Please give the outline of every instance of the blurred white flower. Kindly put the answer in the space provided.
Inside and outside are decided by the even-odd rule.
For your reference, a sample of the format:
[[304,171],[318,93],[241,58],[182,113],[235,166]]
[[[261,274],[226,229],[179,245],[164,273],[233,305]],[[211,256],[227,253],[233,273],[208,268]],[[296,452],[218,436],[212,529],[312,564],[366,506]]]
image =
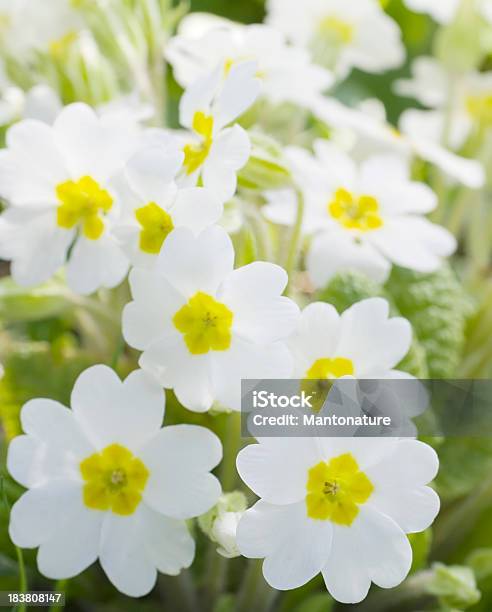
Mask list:
[[352,68],[358,68],[367,72],[378,73],[400,66],[406,57],[399,27],[383,10],[377,0],[305,0],[301,6],[294,0],[269,0],[267,4],[268,12],[267,23],[282,32],[295,43],[309,49],[317,62],[334,71],[339,78],[345,78]]
[[76,36],[80,26],[80,21],[69,0],[50,0],[44,3],[37,0],[0,0],[0,40],[6,53],[19,59],[33,51],[50,52],[56,52],[57,48],[67,43]]
[[223,205],[214,194],[201,187],[193,187],[178,189],[174,180],[182,165],[184,154],[171,143],[169,147],[160,146],[146,147],[136,153],[126,165],[124,178],[120,181],[117,189],[122,202],[122,215],[114,230],[128,256],[134,265],[149,266],[153,264],[166,238],[175,227],[185,227],[197,234],[220,219],[223,209]]
[[179,34],[170,40],[166,48],[166,57],[173,67],[175,78],[184,87],[188,87],[197,79],[215,69],[219,64],[222,68],[224,79],[234,64],[253,60],[257,62],[257,77],[261,83],[261,95],[274,103],[289,101],[300,103],[314,94],[323,92],[333,83],[332,74],[320,66],[312,64],[308,53],[305,49],[288,45],[283,34],[265,25],[257,24],[247,26],[210,15],[192,13],[183,19],[179,28]]
[[276,589],[285,590],[300,587],[321,572],[328,590],[335,599],[343,603],[356,603],[364,599],[372,582],[383,588],[391,588],[403,581],[410,569],[413,551],[405,534],[422,531],[431,524],[439,510],[439,497],[427,484],[436,476],[439,458],[431,447],[417,440],[390,438],[262,438],[260,443],[248,446],[237,456],[237,468],[242,479],[261,499],[243,515],[237,530],[238,547],[245,557],[264,558],[263,574],[267,582]]
[[28,489],[12,507],[9,531],[13,543],[24,548],[39,548],[37,561],[40,572],[50,579],[72,578],[98,560],[109,579],[122,593],[136,597],[146,595],[154,586],[158,571],[174,576],[192,563],[195,547],[184,520],[200,515],[216,503],[221,491],[220,482],[209,472],[220,462],[222,451],[219,439],[206,428],[190,425],[180,425],[162,428],[165,398],[161,388],[142,371],[135,371],[123,382],[107,366],[93,366],[80,375],[73,389],[70,410],[50,399],[34,399],[22,408],[21,421],[25,434],[14,439],[9,446],[7,465],[11,476]]
[[335,379],[347,376],[370,379],[400,378],[408,375],[394,369],[407,353],[410,347],[412,334],[411,326],[406,319],[399,317],[389,317],[389,303],[383,298],[370,298],[356,303],[339,315],[332,305],[321,302],[311,303],[304,309],[297,329],[289,341],[289,345],[294,357],[294,378],[303,379]]
[[137,146],[141,137],[138,125],[129,121],[127,116],[109,115],[99,118],[91,108],[83,104],[73,104],[65,108],[58,116],[52,127],[38,120],[25,120],[12,126],[7,133],[7,149],[0,152],[0,192],[10,205],[0,217],[0,256],[12,262],[12,277],[21,285],[36,285],[48,279],[67,261],[67,282],[71,289],[82,294],[89,294],[101,287],[113,287],[120,283],[127,273],[128,261],[109,230],[119,214],[119,205],[113,182]]
[[240,410],[241,378],[285,378],[291,374],[292,360],[285,342],[298,321],[298,306],[282,294],[288,281],[285,270],[273,264],[258,261],[233,271],[234,251],[230,238],[222,228],[214,225],[195,237],[191,231],[183,228],[176,229],[168,236],[152,271],[136,268],[129,274],[133,300],[123,311],[123,334],[128,344],[142,351],[140,366],[155,375],[164,387],[173,389],[178,399],[185,407],[198,412],[207,411],[216,402],[229,409]]
[[185,158],[181,181],[185,186],[196,185],[200,179],[204,186],[211,189],[224,203],[234,195],[237,183],[236,172],[246,164],[250,154],[250,142],[247,133],[237,124],[227,127],[248,109],[257,98],[260,88],[259,80],[256,76],[257,68],[256,62],[245,62],[232,66],[224,80],[222,66],[195,81],[184,93],[180,101],[180,124],[192,131],[192,140],[183,147]]
[[[315,115],[330,126],[351,129],[364,144],[364,150],[371,146],[378,150],[392,151],[405,156],[409,159],[414,156],[429,162],[438,168],[449,178],[473,189],[480,189],[485,184],[485,172],[483,166],[478,160],[462,157],[447,149],[434,139],[435,135],[423,129],[420,121],[416,122],[408,120],[409,114],[415,111],[405,111],[404,118],[399,124],[400,132],[386,121],[386,112],[382,103],[378,100],[368,100],[357,109],[348,107],[333,98],[319,97],[312,101],[310,108]],[[357,142],[356,153],[360,152]]]
[[[404,2],[409,9],[416,12],[429,14],[435,21],[441,24],[447,24],[453,21],[457,15],[461,5],[463,4],[461,0],[404,0]],[[489,0],[472,0],[477,11],[486,19],[492,23],[492,6]],[[472,2],[466,2],[467,6],[471,6]]]
[[[316,234],[307,257],[307,268],[316,287],[324,286],[337,272],[349,269],[360,270],[381,283],[386,279],[391,269],[391,263],[423,272],[431,272],[439,267],[443,258],[453,253],[457,244],[451,234],[441,227],[433,224],[422,216],[436,208],[438,198],[426,184],[411,181],[407,162],[396,155],[375,155],[358,165],[346,154],[327,141],[314,142],[315,158],[303,149],[293,147],[286,149],[286,156],[290,160],[294,176],[303,193],[305,204],[303,232],[308,235]],[[268,203],[263,210],[268,219],[276,223],[293,225],[296,212],[296,197],[292,191],[267,192]]]
[[481,124],[492,128],[492,71],[483,73],[473,72],[462,75],[450,74],[438,60],[430,57],[420,57],[412,64],[412,78],[396,81],[395,90],[398,94],[415,98],[423,105],[435,110],[432,111],[409,109],[402,114],[401,124],[407,133],[426,134],[428,138],[436,142],[442,142],[447,139],[447,144],[454,150],[460,149],[475,129]]

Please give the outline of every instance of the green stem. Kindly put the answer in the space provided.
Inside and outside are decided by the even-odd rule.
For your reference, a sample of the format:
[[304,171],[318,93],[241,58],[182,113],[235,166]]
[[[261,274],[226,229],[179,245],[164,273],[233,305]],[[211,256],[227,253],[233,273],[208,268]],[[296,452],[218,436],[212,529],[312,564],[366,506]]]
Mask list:
[[249,612],[252,610],[256,610],[256,597],[260,581],[263,580],[262,575],[262,559],[255,559],[253,560],[249,560],[244,580],[240,589],[237,601],[236,612]]
[[292,277],[299,255],[301,235],[302,235],[302,228],[305,204],[303,195],[300,189],[296,188],[297,204],[297,212],[294,226],[292,230],[291,238],[286,260],[285,268],[289,278],[289,283],[288,287],[291,285]]
[[[65,606],[66,604],[66,589],[68,581],[67,579],[61,579],[57,581],[56,581],[54,585],[53,592],[56,593],[65,593],[65,601]],[[60,607],[60,606],[56,604],[52,604],[49,608],[48,612],[57,612]]]
[[111,358],[110,366],[113,370],[117,371],[117,367],[120,359],[124,351],[125,347],[125,342],[123,336],[119,336],[118,340]]

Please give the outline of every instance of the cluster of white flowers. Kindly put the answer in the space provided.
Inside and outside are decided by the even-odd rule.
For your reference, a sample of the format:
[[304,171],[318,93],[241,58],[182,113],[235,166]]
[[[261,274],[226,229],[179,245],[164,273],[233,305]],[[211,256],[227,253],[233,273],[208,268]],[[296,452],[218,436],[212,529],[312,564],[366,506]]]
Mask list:
[[[82,102],[63,106],[54,91],[41,85],[25,95],[4,81],[0,103],[0,123],[11,123],[0,158],[0,196],[6,205],[0,215],[0,257],[11,262],[11,276],[19,285],[36,286],[61,271],[71,292],[84,295],[118,286],[128,276],[132,299],[123,309],[122,332],[127,344],[141,352],[139,367],[123,383],[109,367],[95,366],[81,374],[72,393],[71,410],[44,398],[26,403],[21,414],[24,434],[11,441],[8,457],[9,473],[28,490],[11,509],[10,536],[18,547],[38,548],[38,567],[45,576],[56,579],[74,577],[98,559],[111,582],[126,595],[143,596],[154,587],[157,571],[173,575],[192,564],[195,544],[184,521],[204,514],[218,502],[222,486],[210,472],[221,460],[221,441],[204,427],[181,425],[162,428],[165,389],[172,390],[181,405],[194,412],[241,410],[241,379],[408,378],[398,367],[410,348],[413,332],[407,319],[391,316],[389,303],[380,297],[359,301],[340,315],[330,303],[312,302],[300,312],[294,291],[285,293],[301,271],[312,289],[322,289],[338,272],[356,271],[384,284],[394,265],[425,273],[436,271],[457,247],[454,235],[425,217],[438,206],[438,197],[428,185],[413,179],[412,161],[429,160],[453,180],[477,189],[485,178],[480,163],[459,156],[477,120],[492,124],[492,74],[462,74],[458,80],[433,58],[415,59],[412,79],[397,82],[397,93],[413,97],[429,109],[406,111],[398,133],[374,104],[351,110],[326,93],[355,69],[377,73],[401,66],[406,56],[399,28],[375,0],[304,0],[302,12],[293,0],[269,0],[267,25],[242,25],[199,13],[185,18],[163,52],[184,92],[179,103],[180,131],[147,126],[142,113],[118,103],[97,110]],[[225,555],[264,558],[264,577],[275,589],[294,589],[321,572],[332,597],[352,604],[365,598],[372,581],[385,589],[399,584],[409,572],[412,554],[406,534],[427,529],[439,511],[439,497],[428,485],[439,469],[435,451],[414,439],[265,439],[239,452],[237,466],[242,480],[262,499],[246,512],[229,512],[213,533]],[[280,160],[288,178],[279,188],[256,189],[251,201],[257,224],[292,238],[290,267],[277,265],[272,257],[235,267],[240,243],[225,228],[224,205],[248,199],[249,192],[241,187],[241,172],[251,159],[253,137],[241,120],[264,102],[302,106],[333,129],[334,138],[316,138],[311,147],[285,146]],[[58,45],[78,31],[78,17],[65,5],[30,33],[18,24],[32,3],[24,0],[15,10],[0,0],[0,38],[4,11],[11,25],[2,33],[12,54]],[[428,12],[440,22],[449,22],[458,9],[455,0],[405,0],[410,9]],[[479,6],[485,20],[490,12],[485,2]]]

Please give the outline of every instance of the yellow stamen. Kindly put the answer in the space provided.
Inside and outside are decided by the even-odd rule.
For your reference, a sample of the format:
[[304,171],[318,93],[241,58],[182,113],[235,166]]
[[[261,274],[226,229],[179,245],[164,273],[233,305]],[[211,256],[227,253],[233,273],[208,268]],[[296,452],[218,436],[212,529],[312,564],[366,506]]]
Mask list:
[[105,214],[111,209],[113,202],[111,195],[105,190],[101,188],[97,182],[89,176],[84,176],[75,182],[70,180],[60,184],[56,188],[56,194],[60,204],[57,210],[57,222],[60,227],[67,229],[80,225],[84,236],[92,240],[100,238],[104,231],[104,222],[100,213]]
[[467,98],[466,105],[469,114],[477,121],[486,125],[492,125],[492,93],[486,93],[486,94],[470,96]]
[[337,357],[335,358],[321,358],[315,361],[306,373],[305,378],[310,379],[318,379],[322,380],[327,379],[333,379],[348,375],[350,376],[354,375],[355,369],[352,361],[349,359],[341,357]]
[[184,340],[190,352],[195,355],[207,353],[211,350],[222,351],[229,349],[232,337],[231,331],[233,319],[233,313],[223,304],[217,301],[211,296],[202,292],[198,292],[174,315],[173,322],[176,328],[183,334]]
[[367,195],[356,196],[352,193],[345,189],[341,188],[336,191],[333,199],[328,205],[328,213],[344,227],[348,229],[354,229],[365,232],[377,229],[383,225],[383,221],[379,213],[379,204],[375,197]]
[[354,37],[354,26],[351,24],[333,15],[330,15],[321,20],[319,27],[319,31],[322,36],[332,38],[336,43],[345,45],[350,43]]
[[339,525],[350,526],[359,513],[359,506],[366,502],[374,490],[374,486],[364,472],[360,471],[357,462],[351,453],[346,453],[332,459],[328,463],[322,461],[308,470],[306,505],[308,517],[317,520],[329,520]]
[[158,254],[164,242],[168,235],[174,228],[173,222],[171,216],[154,202],[150,203],[136,210],[135,213],[136,218],[142,229],[140,233],[139,244],[140,249],[145,252],[151,254]]
[[197,144],[186,144],[183,150],[185,155],[184,166],[188,175],[192,174],[198,170],[208,156],[212,143],[212,138],[214,121],[212,116],[205,115],[202,111],[197,111],[193,117],[192,128],[195,133],[200,137],[201,141]]
[[104,449],[99,453],[95,453],[80,463],[80,470],[85,483],[83,489],[83,501],[88,508],[95,510],[105,511],[109,510],[118,515],[132,515],[140,503],[149,475],[149,471],[141,460],[133,455],[128,449],[118,444],[112,444]]

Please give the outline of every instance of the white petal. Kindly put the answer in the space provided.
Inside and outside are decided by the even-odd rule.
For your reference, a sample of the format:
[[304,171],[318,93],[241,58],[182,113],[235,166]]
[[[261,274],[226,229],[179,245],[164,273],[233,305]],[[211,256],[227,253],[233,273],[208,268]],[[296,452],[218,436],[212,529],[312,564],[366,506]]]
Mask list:
[[156,270],[166,278],[170,284],[187,298],[192,297],[196,292],[201,291],[210,294],[215,294],[219,285],[233,269],[234,251],[231,241],[226,231],[216,225],[203,231],[199,236],[195,237],[191,231],[184,228],[177,228],[167,237],[156,264]]
[[206,74],[196,81],[185,91],[180,100],[179,108],[180,112],[180,122],[182,126],[192,128],[193,119],[196,112],[201,111],[208,115],[210,114],[210,107],[213,97],[216,92],[222,77],[222,66],[219,66],[214,72]]
[[120,284],[127,274],[129,261],[114,239],[104,234],[99,240],[91,240],[81,236],[77,240],[71,253],[67,268],[67,282],[70,288],[77,293],[84,295],[88,295],[102,287],[113,288]]
[[195,552],[195,543],[189,532],[185,522],[170,518],[156,512],[143,503],[140,515],[143,535],[143,540],[147,555],[150,561],[160,572],[170,575],[177,575],[184,568],[188,568],[193,560]]
[[12,507],[9,528],[9,534],[13,542],[18,546],[24,548],[34,548],[54,537],[58,528],[66,523],[71,523],[73,512],[77,513],[80,507],[81,493],[81,487],[79,483],[74,483],[58,480],[42,486],[30,489],[23,494]]
[[245,339],[264,344],[287,338],[293,331],[299,319],[299,309],[295,303],[282,295],[288,280],[287,274],[281,267],[274,264],[263,262],[255,262],[233,271],[229,278],[222,285],[218,297],[234,312],[233,329],[234,333]]
[[321,459],[314,440],[309,438],[273,438],[266,444],[262,443],[249,445],[240,451],[236,460],[237,469],[241,479],[260,497],[271,504],[290,504],[304,499],[306,495],[306,486],[309,469],[318,463]]
[[217,223],[221,216],[223,211],[223,205],[217,197],[207,189],[198,187],[194,188],[186,188],[179,190],[174,204],[172,208],[172,217],[175,227],[185,227],[191,229],[195,235],[196,235],[211,225]]
[[330,552],[332,536],[332,524],[328,521],[315,521],[306,517],[305,502],[279,506],[271,505],[261,500],[244,514],[239,523],[237,531],[238,546],[243,555],[254,558],[266,557],[262,567],[265,580],[273,587],[280,590],[292,589],[303,585],[319,573],[324,565]]
[[141,206],[153,202],[161,206],[165,203],[173,186],[173,181],[181,166],[184,158],[183,152],[173,148],[166,149],[162,147],[150,147],[139,151],[130,159],[125,168],[125,174],[130,185],[137,196],[142,199]]
[[134,371],[122,382],[112,369],[103,365],[98,365],[85,370],[76,381],[72,392],[71,403],[75,417],[83,430],[96,448],[101,449],[114,442],[120,443],[135,451],[158,431],[162,425],[165,397],[160,386],[144,372],[140,370]]
[[407,488],[406,483],[402,481],[401,486],[389,489],[377,488],[368,500],[368,504],[379,512],[392,518],[401,528],[406,533],[420,532],[430,526],[438,514],[440,506],[439,497],[435,491],[429,487]]
[[111,513],[107,513],[104,520],[101,537],[100,562],[104,571],[114,586],[121,592],[132,597],[140,597],[150,592],[155,584],[157,576],[156,568],[145,549],[142,534],[141,515],[143,506],[140,506],[132,516],[122,516]]
[[379,462],[365,469],[367,475],[375,486],[383,490],[393,487],[400,487],[404,484],[407,488],[418,487],[428,484],[436,476],[439,466],[439,462],[436,452],[428,444],[415,440],[400,440],[395,446],[391,455],[385,457]]
[[164,428],[140,451],[139,455],[151,473],[144,492],[144,501],[156,511],[177,519],[185,519],[197,516],[209,510],[216,502],[221,492],[221,486],[216,477],[208,472],[220,462],[222,455],[222,447],[219,438],[206,428],[190,425],[178,425]]
[[344,312],[341,316],[341,329],[337,351],[341,356],[348,357],[354,362],[357,376],[370,377],[372,372],[392,369],[403,359],[410,347],[412,335],[412,330],[409,322],[401,317],[395,317],[389,318],[389,304],[384,298],[370,298],[356,303]]
[[281,342],[276,342],[266,345],[254,343],[234,335],[230,348],[226,351],[215,351],[211,358],[213,387],[216,398],[221,405],[234,410],[241,410],[241,379],[263,379],[288,378],[292,374],[293,362],[290,352],[285,344]]
[[246,111],[255,101],[260,91],[260,82],[256,75],[258,67],[256,62],[244,62],[233,65],[224,83],[223,87],[214,104],[214,115],[216,118],[217,128],[219,129],[227,125],[236,119]]
[[363,243],[357,244],[350,236],[335,232],[330,232],[319,236],[314,239],[307,256],[307,268],[310,276],[316,287],[324,287],[338,272],[355,271],[362,272],[377,282],[383,282],[387,279],[391,267],[388,261],[377,252],[371,245]]

